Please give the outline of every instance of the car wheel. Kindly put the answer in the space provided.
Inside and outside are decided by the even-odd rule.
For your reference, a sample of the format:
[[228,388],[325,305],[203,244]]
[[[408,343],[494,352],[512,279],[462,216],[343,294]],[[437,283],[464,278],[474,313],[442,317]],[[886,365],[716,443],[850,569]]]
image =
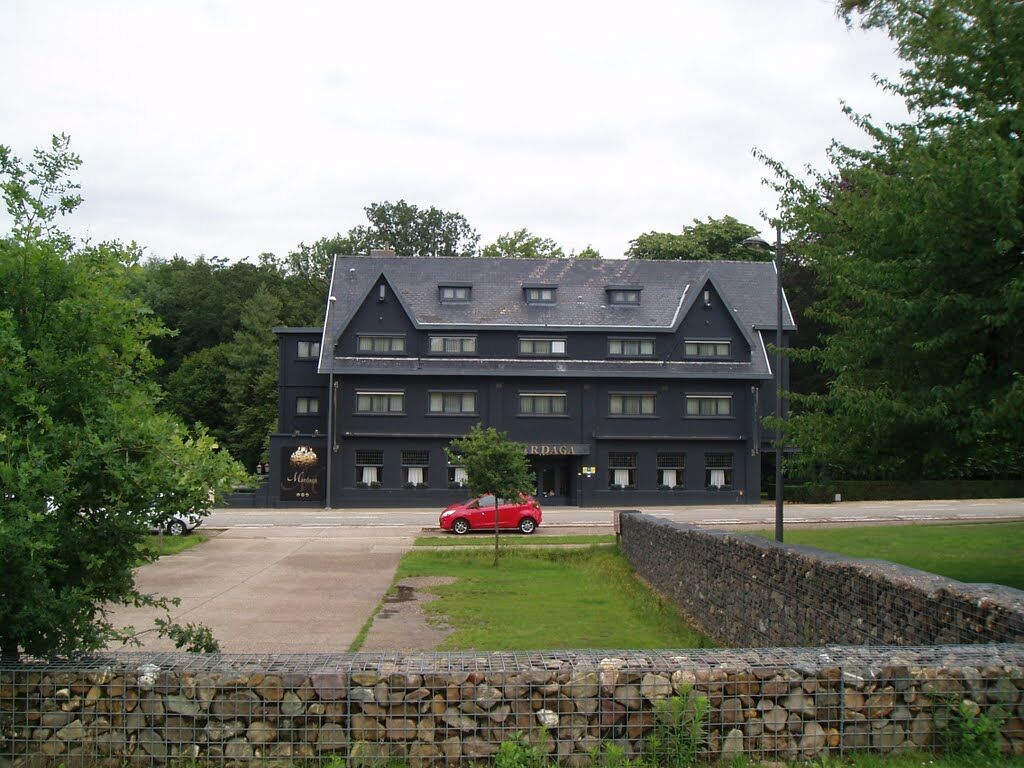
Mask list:
[[454,521],[452,525],[452,530],[454,534],[461,535],[467,533],[469,529],[469,525],[467,521],[463,519],[459,519]]
[[177,519],[173,519],[167,525],[166,530],[167,534],[174,536],[180,536],[187,533],[187,529],[185,523]]
[[536,523],[532,518],[526,517],[521,520],[518,527],[521,533],[526,534],[532,534],[536,528]]

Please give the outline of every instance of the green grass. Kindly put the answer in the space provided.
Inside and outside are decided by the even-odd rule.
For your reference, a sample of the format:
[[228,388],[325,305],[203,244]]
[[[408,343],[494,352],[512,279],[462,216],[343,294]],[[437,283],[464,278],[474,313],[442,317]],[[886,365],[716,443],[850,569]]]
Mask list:
[[[994,760],[973,759],[915,751],[910,751],[884,756],[866,754],[854,755],[841,758],[822,758],[809,762],[782,764],[797,766],[804,768],[988,768],[1024,768],[1024,758],[1018,757]],[[720,763],[725,768],[760,768],[765,764],[759,761],[749,761],[742,758],[734,762]]]
[[160,535],[149,535],[147,542],[144,546],[156,552],[158,556],[172,555],[203,543],[207,541],[209,537],[194,533],[186,536],[177,536],[163,535],[162,549],[160,546]]
[[[788,529],[785,534],[786,543],[807,545],[852,556],[884,559],[966,582],[1000,584],[1024,590],[1024,522],[977,524],[941,524],[803,529]],[[772,531],[757,531],[758,535],[772,537]]]
[[[615,541],[614,535],[557,535],[545,536],[541,535],[502,537],[500,541],[501,546],[544,546],[569,544],[580,545],[609,544]],[[414,545],[418,547],[432,547],[489,546],[493,548],[493,534],[489,536],[482,535],[450,536],[425,536],[417,537]]]
[[427,615],[439,618],[456,630],[441,647],[447,650],[525,650],[568,648],[664,648],[705,647],[711,642],[690,628],[672,605],[664,602],[634,577],[632,569],[616,548],[594,547],[583,549],[504,549],[499,566],[494,568],[491,550],[433,551],[422,549],[409,552],[399,564],[396,580],[412,576],[452,576],[457,583],[428,589],[441,597],[426,605]]

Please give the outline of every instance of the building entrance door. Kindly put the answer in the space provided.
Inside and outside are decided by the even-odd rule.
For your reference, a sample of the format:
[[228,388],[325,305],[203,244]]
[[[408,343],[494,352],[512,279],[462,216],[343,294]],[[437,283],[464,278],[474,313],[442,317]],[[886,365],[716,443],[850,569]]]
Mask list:
[[575,503],[575,495],[572,480],[574,476],[572,465],[573,460],[560,458],[538,458],[531,461],[537,477],[537,492],[536,497],[542,506],[561,506]]

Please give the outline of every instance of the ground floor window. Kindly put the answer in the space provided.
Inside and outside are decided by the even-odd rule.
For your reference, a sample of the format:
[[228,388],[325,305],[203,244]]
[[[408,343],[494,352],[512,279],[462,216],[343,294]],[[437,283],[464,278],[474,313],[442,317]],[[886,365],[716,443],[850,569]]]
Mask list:
[[609,452],[608,456],[609,478],[609,488],[614,489],[636,488],[636,476],[637,454],[630,452]]
[[429,465],[429,451],[423,450],[403,450],[401,455],[403,483],[404,487],[409,488],[426,487]]
[[707,488],[717,490],[733,488],[733,455],[728,453],[706,453],[705,458],[705,480]]
[[355,482],[357,487],[366,488],[380,488],[383,465],[383,450],[355,450]]
[[447,469],[448,481],[448,488],[452,489],[465,488],[468,484],[468,475],[465,466],[449,464]]
[[682,489],[684,485],[685,453],[657,453],[657,481],[659,489],[667,490]]

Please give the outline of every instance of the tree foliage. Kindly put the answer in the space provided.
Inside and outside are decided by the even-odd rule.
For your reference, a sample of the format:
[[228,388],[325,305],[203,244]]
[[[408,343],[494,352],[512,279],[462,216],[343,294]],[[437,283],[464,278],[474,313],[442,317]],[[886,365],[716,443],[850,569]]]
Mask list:
[[498,539],[498,499],[514,499],[534,491],[535,477],[531,471],[522,445],[508,439],[507,434],[492,427],[484,428],[478,423],[463,437],[452,441],[446,451],[451,462],[465,467],[468,487],[473,495],[493,494],[495,498],[495,546],[494,565],[498,565],[499,558]]
[[[106,619],[107,606],[116,603],[168,606],[169,601],[137,591],[132,569],[153,554],[138,550],[153,517],[185,509],[208,511],[211,491],[220,491],[241,475],[237,466],[202,429],[191,433],[156,406],[162,394],[151,379],[155,362],[147,344],[164,331],[144,305],[128,296],[129,274],[139,260],[139,248],[115,243],[82,246],[58,228],[58,216],[71,212],[79,200],[69,176],[80,164],[64,137],[56,137],[50,149],[37,151],[33,161],[25,164],[6,147],[0,147],[0,180],[14,227],[0,239],[0,501],[0,647],[5,655],[64,653],[96,649],[117,638],[128,639],[134,632],[112,626]],[[186,631],[165,619],[164,629],[185,644],[205,633]]]
[[524,227],[513,232],[500,235],[495,242],[484,247],[481,254],[483,257],[526,258],[566,258],[563,250],[554,240],[534,235]]
[[347,237],[354,253],[365,253],[372,249],[393,249],[398,256],[417,257],[467,257],[476,255],[480,237],[462,214],[455,212],[447,212],[435,207],[421,208],[404,200],[371,204],[364,209],[370,224],[355,227],[349,230]]
[[706,221],[694,219],[693,224],[684,226],[681,234],[654,232],[643,233],[631,241],[625,256],[637,259],[691,260],[717,260],[724,259],[747,260],[759,260],[770,258],[770,254],[758,253],[742,246],[743,240],[757,234],[757,229],[739,221],[731,216],[727,215],[719,219],[708,217]]
[[840,4],[849,21],[886,29],[906,62],[898,80],[881,84],[905,99],[911,118],[905,124],[882,126],[846,110],[872,142],[866,151],[837,143],[830,148],[830,168],[799,177],[768,159],[777,176],[784,226],[815,273],[823,296],[814,314],[831,329],[819,348],[804,352],[832,379],[826,394],[796,400],[798,414],[790,426],[801,451],[796,461],[802,472],[867,478],[970,477],[1020,474],[1024,469],[1024,147],[1021,136],[1024,125],[1024,5],[1008,0],[883,0]]

